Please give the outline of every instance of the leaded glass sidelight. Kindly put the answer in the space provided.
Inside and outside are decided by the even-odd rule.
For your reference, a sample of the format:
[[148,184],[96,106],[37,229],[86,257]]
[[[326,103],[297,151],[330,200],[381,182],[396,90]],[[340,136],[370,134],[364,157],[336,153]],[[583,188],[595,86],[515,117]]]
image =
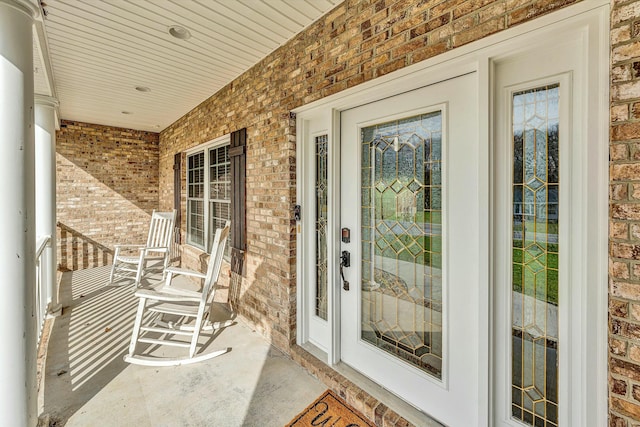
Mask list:
[[327,288],[328,284],[327,267],[327,227],[328,205],[328,138],[326,134],[315,138],[315,151],[316,173],[315,181],[316,191],[316,293],[315,309],[316,315],[322,319],[327,320]]
[[559,165],[559,85],[551,85],[516,93],[512,97],[513,188],[512,339],[512,416],[528,425],[548,427],[557,425],[558,415],[558,263]]
[[438,111],[367,127],[361,130],[362,165],[361,172],[362,276],[362,339],[416,366],[438,379],[442,378],[442,219],[442,175],[441,170],[442,134],[442,113]]

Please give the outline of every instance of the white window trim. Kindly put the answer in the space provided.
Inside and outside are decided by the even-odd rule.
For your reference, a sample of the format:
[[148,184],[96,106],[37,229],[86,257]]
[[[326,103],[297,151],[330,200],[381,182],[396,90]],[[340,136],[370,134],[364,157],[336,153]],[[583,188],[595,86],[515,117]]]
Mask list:
[[[211,200],[208,196],[209,174],[210,167],[209,163],[208,154],[208,150],[219,148],[230,144],[230,133],[222,136],[196,146],[185,151],[186,159],[185,175],[186,189],[186,196],[187,202],[185,207],[186,223],[185,235],[186,234],[185,244],[203,251],[207,252],[209,244],[209,225],[210,221],[209,212],[209,207]],[[203,199],[204,205],[204,245],[201,246],[191,242],[189,230],[189,173],[188,160],[189,156],[194,155],[200,153],[204,153],[205,164],[204,165],[204,195]]]

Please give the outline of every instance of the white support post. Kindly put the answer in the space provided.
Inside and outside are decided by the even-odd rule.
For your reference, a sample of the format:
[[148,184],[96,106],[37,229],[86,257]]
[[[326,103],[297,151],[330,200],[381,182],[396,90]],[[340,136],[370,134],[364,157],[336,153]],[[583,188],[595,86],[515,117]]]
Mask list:
[[60,306],[58,302],[58,294],[56,274],[57,268],[56,207],[56,140],[55,133],[58,126],[56,122],[56,109],[59,104],[55,98],[42,95],[35,95],[35,120],[36,126],[35,130],[36,214],[36,237],[51,235],[50,246],[45,249],[43,261],[47,265],[41,265],[47,275],[43,278],[46,282],[43,291],[47,293],[47,299],[49,303],[49,314],[56,315],[60,313]]
[[0,198],[2,205],[0,212],[0,296],[0,340],[2,347],[0,354],[0,410],[3,425],[20,427],[37,425],[36,346],[37,334],[35,306],[35,196],[34,125],[33,40],[34,17],[40,12],[34,4],[26,0],[0,0]]

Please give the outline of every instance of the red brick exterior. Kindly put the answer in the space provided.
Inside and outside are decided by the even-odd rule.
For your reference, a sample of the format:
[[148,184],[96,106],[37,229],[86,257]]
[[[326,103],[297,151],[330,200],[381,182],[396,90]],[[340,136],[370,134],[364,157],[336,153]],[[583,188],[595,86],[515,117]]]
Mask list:
[[114,244],[121,243],[139,244],[146,241],[151,211],[158,207],[158,146],[159,134],[69,121],[62,121],[60,130],[56,132],[57,198],[58,265],[60,270],[74,270],[99,266],[111,263]]
[[632,427],[640,425],[640,1],[614,1],[612,5],[611,22],[611,113],[610,168],[610,227],[609,231],[610,253],[609,265],[610,281],[609,318],[609,389],[610,427]]

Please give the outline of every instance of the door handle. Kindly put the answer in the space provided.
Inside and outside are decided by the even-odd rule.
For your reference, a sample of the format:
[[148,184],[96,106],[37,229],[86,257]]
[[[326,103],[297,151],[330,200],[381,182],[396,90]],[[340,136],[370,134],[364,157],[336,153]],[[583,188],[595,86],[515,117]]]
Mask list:
[[342,251],[340,258],[340,272],[341,278],[343,282],[343,288],[345,291],[349,291],[349,283],[346,279],[345,281],[344,273],[343,269],[346,268],[350,267],[350,253],[347,251]]

